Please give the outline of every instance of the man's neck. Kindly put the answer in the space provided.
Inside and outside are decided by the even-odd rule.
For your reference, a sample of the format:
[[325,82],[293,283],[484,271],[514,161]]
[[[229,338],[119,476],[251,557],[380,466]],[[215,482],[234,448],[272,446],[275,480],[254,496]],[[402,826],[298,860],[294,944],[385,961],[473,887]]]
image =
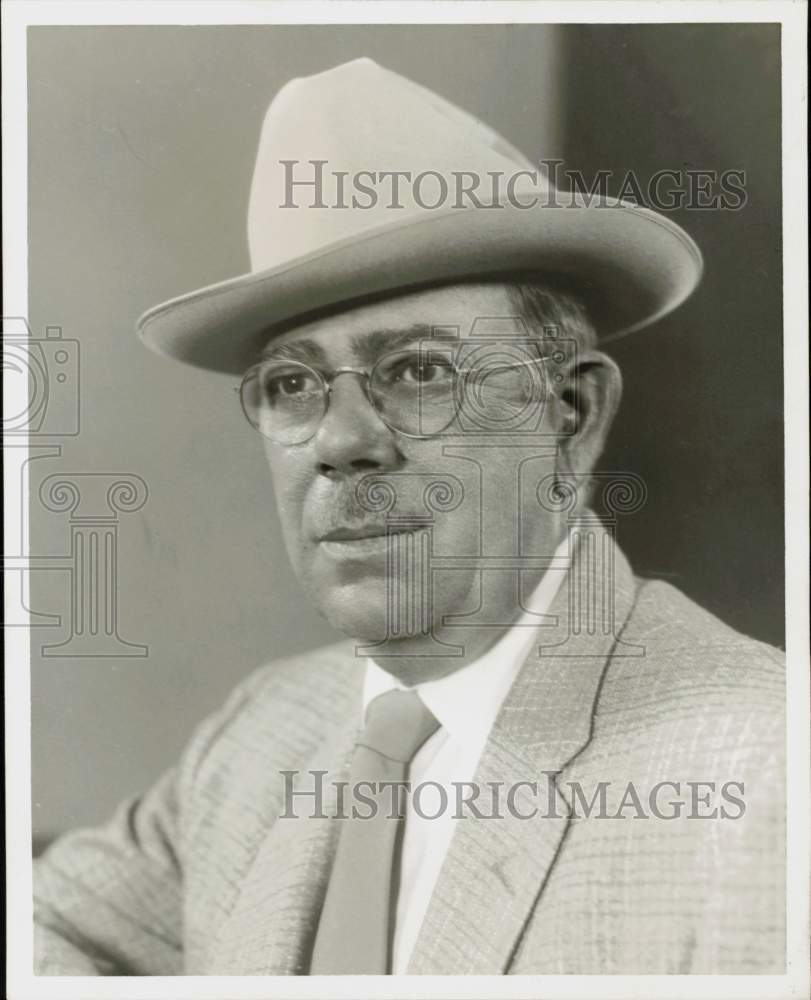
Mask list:
[[442,678],[463,668],[482,656],[497,643],[510,626],[505,626],[499,629],[469,628],[439,629],[431,635],[437,652],[425,652],[426,642],[424,636],[390,640],[380,647],[372,651],[372,657],[378,665],[407,687]]
[[[478,611],[469,616],[456,616],[452,624],[446,621],[435,626],[429,634],[411,635],[389,640],[379,647],[369,651],[371,657],[380,667],[408,687],[445,677],[467,666],[486,654],[511,630],[520,626],[522,630],[541,625],[566,575],[566,568],[556,568],[538,572],[533,578],[525,579],[529,574],[520,574],[515,570],[488,571],[481,574],[483,578]],[[554,554],[559,560],[565,555],[568,540],[563,540]]]

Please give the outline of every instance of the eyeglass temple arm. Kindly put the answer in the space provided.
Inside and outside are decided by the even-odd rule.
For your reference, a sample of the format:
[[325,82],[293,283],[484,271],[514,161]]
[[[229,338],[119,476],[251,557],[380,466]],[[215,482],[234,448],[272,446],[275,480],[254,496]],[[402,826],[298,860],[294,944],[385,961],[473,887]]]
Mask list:
[[[485,369],[486,374],[500,371],[507,370],[519,367],[524,367],[540,363],[551,358],[548,354],[540,357],[523,362],[518,362],[510,364],[506,364],[496,367]],[[481,370],[474,368],[458,368],[457,370],[460,374],[467,375]]]

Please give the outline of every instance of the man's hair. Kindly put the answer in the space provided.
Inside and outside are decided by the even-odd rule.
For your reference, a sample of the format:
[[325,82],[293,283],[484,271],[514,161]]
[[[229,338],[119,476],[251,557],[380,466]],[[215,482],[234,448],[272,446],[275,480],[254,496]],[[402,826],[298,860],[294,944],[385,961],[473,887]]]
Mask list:
[[504,282],[511,300],[519,316],[526,321],[531,333],[538,336],[544,336],[544,328],[554,327],[556,336],[573,340],[579,350],[595,347],[597,340],[597,334],[584,304],[574,295],[549,283],[541,277],[523,274],[505,276]]
[[[549,327],[554,328],[554,337],[574,341],[577,353],[597,347],[597,333],[584,304],[575,295],[561,287],[553,285],[546,278],[520,274],[503,278],[510,299],[517,313],[527,324],[530,334],[538,337],[549,336]],[[577,505],[580,508],[589,504],[593,490],[593,483],[591,477],[579,480]],[[560,450],[561,472],[571,472],[565,450]]]

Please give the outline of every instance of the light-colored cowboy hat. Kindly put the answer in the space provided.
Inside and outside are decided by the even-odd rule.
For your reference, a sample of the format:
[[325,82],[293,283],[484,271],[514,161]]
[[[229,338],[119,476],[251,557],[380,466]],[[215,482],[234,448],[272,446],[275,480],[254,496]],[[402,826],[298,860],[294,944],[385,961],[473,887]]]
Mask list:
[[601,338],[615,337],[646,326],[677,307],[695,289],[702,271],[701,253],[687,234],[667,217],[632,204],[556,193],[541,170],[492,129],[427,89],[364,58],[286,85],[270,104],[261,133],[247,216],[251,272],[183,295],[150,309],[136,323],[142,340],[158,353],[205,368],[239,374],[253,361],[274,327],[311,312],[362,297],[421,285],[527,270],[569,281],[589,308]]

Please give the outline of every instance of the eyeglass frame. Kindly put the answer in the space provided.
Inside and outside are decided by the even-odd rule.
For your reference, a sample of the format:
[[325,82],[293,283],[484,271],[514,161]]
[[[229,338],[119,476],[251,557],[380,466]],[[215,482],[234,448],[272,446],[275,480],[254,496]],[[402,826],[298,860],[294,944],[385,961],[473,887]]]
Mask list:
[[[268,440],[286,447],[297,447],[308,443],[317,433],[321,423],[329,410],[333,382],[340,374],[352,374],[362,377],[364,385],[364,393],[375,414],[388,429],[406,438],[418,440],[428,440],[442,434],[458,415],[458,410],[442,428],[429,434],[418,434],[405,431],[391,424],[380,411],[370,392],[370,380],[378,365],[385,361],[387,356],[383,355],[371,368],[358,368],[344,365],[326,372],[296,359],[270,358],[258,361],[246,370],[239,386],[234,386],[234,391],[239,394],[241,408],[246,419],[250,426]],[[324,409],[312,434],[301,441],[286,444],[275,440],[262,432],[250,418],[246,409],[242,390],[247,378],[265,364],[290,364],[299,366],[315,375],[322,385],[323,389]],[[552,359],[552,355],[544,355],[526,361],[502,365],[495,371],[521,367],[528,367]],[[462,377],[466,379],[473,373],[480,370],[474,367],[462,368],[450,362],[455,378]],[[487,373],[492,373],[493,369],[489,369]]]

